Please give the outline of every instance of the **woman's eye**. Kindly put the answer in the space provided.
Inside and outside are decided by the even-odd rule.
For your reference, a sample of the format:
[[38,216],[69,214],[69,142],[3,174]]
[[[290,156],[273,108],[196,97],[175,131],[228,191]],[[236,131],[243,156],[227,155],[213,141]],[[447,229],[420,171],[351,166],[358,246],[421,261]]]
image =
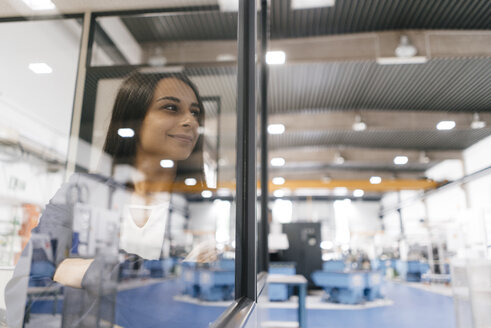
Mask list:
[[172,104],[169,104],[162,106],[162,108],[168,110],[173,111],[177,111],[178,109],[178,107],[176,105]]
[[199,118],[201,114],[199,110],[193,110],[192,113],[193,116],[197,118]]

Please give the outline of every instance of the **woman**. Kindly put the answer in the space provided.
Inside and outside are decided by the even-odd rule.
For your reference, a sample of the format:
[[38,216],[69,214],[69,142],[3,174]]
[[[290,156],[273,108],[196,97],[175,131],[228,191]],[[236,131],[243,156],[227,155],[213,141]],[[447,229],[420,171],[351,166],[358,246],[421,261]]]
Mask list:
[[[68,257],[69,254],[91,254],[86,249],[82,249],[84,237],[75,231],[79,223],[74,223],[71,213],[77,218],[77,209],[67,196],[74,189],[80,191],[82,186],[87,186],[93,199],[87,203],[109,204],[110,210],[119,209],[122,216],[120,251],[144,259],[160,259],[164,237],[166,215],[173,183],[176,177],[178,162],[189,158],[199,139],[198,128],[204,120],[203,104],[196,88],[184,75],[162,75],[134,73],[124,81],[117,95],[103,150],[113,159],[113,173],[123,165],[133,167],[129,183],[130,197],[116,197],[122,186],[111,179],[102,179],[97,176],[75,175],[57,193],[47,206],[34,233],[49,235],[55,250],[55,273],[41,278],[54,281],[71,288],[80,289],[93,296],[83,308],[92,308],[96,298],[103,294],[115,293],[115,288],[110,284],[100,284],[103,279],[109,280],[117,270],[117,260],[106,250],[98,250],[98,256],[87,258]],[[20,321],[19,314],[26,301],[15,301],[16,286],[25,282],[29,277],[29,269],[22,268],[18,265],[12,279],[6,289],[7,316],[11,326],[16,327]],[[69,321],[69,325],[90,326],[90,321],[83,323],[84,317],[80,318],[80,310]],[[97,195],[111,194],[103,202]],[[105,292],[101,286],[111,289]],[[92,180],[98,180],[97,187]],[[64,308],[64,321],[67,316]]]

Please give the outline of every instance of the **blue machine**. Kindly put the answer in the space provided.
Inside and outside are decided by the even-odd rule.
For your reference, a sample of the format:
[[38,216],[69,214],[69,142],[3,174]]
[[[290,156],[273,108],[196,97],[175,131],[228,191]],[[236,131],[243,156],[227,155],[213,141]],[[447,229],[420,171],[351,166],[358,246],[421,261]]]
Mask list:
[[396,270],[403,280],[410,282],[420,282],[423,274],[429,271],[429,266],[427,263],[418,261],[405,261],[399,260],[396,264]]
[[193,262],[182,262],[182,279],[184,286],[184,293],[189,295],[194,298],[199,298],[206,301],[220,301],[233,299],[234,295],[235,273],[234,275],[235,264],[234,260],[228,259],[222,259],[210,265],[204,266],[198,265]]
[[365,277],[363,273],[347,272],[338,272],[316,271],[312,274],[312,279],[317,286],[321,286],[325,291],[328,297],[326,299],[334,303],[353,304],[358,304],[363,302],[365,285]]
[[[286,284],[271,284],[268,288],[268,296],[270,301],[284,301],[288,300],[293,293],[293,287]],[[269,274],[295,275],[296,273],[295,262],[272,262],[270,263]]]
[[368,272],[364,273],[365,278],[365,282],[364,295],[365,299],[369,301],[373,301],[378,298],[383,298],[383,296],[381,292],[382,278],[382,273],[379,271],[372,271]]
[[217,301],[228,300],[233,299],[234,295],[234,290],[235,276],[234,271],[214,269],[210,270],[205,270],[201,269],[203,270],[199,270],[199,298],[206,301]]
[[197,298],[199,294],[199,273],[196,267],[196,262],[183,262],[181,265],[182,269],[182,273],[181,277],[184,287],[183,293],[189,295],[194,298]]
[[382,274],[379,270],[373,271],[354,271],[348,270],[344,261],[338,260],[323,262],[323,271],[315,271],[312,275],[312,279],[316,285],[322,287],[326,293],[325,299],[331,302],[347,304],[357,304],[362,303],[366,300],[371,301],[381,297]]
[[149,271],[150,277],[155,278],[160,278],[168,276],[174,267],[175,261],[173,258],[164,258],[166,259],[156,260],[145,260],[144,263],[144,267]]

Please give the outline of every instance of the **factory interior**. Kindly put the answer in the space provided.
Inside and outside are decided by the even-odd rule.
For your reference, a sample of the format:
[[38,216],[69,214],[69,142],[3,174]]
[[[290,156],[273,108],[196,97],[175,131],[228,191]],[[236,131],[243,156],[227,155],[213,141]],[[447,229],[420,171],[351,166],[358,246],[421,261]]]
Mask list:
[[0,305],[0,327],[250,328],[275,327],[324,328],[491,328],[491,40],[491,2],[483,0],[118,0],[0,0]]

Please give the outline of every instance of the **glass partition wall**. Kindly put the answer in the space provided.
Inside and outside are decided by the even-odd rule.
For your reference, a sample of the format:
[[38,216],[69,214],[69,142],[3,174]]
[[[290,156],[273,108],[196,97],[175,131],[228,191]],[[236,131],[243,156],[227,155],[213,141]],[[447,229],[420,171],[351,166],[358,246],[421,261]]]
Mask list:
[[[22,19],[0,20],[0,38],[2,45],[0,53],[0,234],[0,322],[6,322],[5,286],[12,276],[16,265],[25,272],[16,271],[21,280],[13,284],[15,291],[6,297],[19,305],[17,310],[13,309],[10,316],[12,328],[22,324],[24,308],[28,308],[29,297],[27,291],[34,285],[25,279],[29,273],[30,260],[39,256],[39,266],[32,264],[32,275],[39,270],[46,272],[52,270],[54,259],[48,237],[31,233],[31,229],[35,227],[42,212],[46,211],[46,205],[60,187],[64,179],[68,148],[80,44],[82,31],[81,16],[74,16],[26,21]],[[58,295],[54,290],[52,295]]]
[[[256,172],[255,29],[255,7],[243,1],[240,10],[225,11],[215,6],[112,13],[88,13],[75,19],[56,19],[56,34],[40,48],[53,55],[55,47],[63,47],[49,63],[41,57],[27,67],[40,76],[22,78],[35,92],[17,85],[10,85],[31,124],[18,132],[2,127],[3,164],[9,181],[6,185],[20,195],[19,188],[33,194],[34,206],[22,199],[6,203],[5,219],[11,224],[2,246],[9,252],[2,252],[2,264],[10,268],[6,293],[7,322],[28,327],[51,326],[76,327],[148,327],[155,326],[176,327],[227,326],[238,316],[244,325],[256,300],[256,212],[257,186]],[[31,175],[16,171],[35,162],[38,167],[32,172],[41,185],[31,186]],[[20,128],[22,119],[12,109],[11,127]],[[55,24],[41,21],[15,23],[25,30],[29,24]],[[54,85],[47,78],[52,71],[61,75]],[[16,80],[27,73],[23,71],[11,72]],[[39,27],[31,26],[30,37],[41,31]],[[3,102],[6,88],[2,92],[2,102],[14,108],[15,102]],[[25,53],[26,48],[14,49],[11,54]],[[59,43],[66,38],[73,50]],[[13,134],[19,138],[14,142],[6,139]],[[10,28],[9,23],[2,23],[0,30]],[[1,62],[15,62],[11,57]],[[11,31],[2,35],[2,42]]]

